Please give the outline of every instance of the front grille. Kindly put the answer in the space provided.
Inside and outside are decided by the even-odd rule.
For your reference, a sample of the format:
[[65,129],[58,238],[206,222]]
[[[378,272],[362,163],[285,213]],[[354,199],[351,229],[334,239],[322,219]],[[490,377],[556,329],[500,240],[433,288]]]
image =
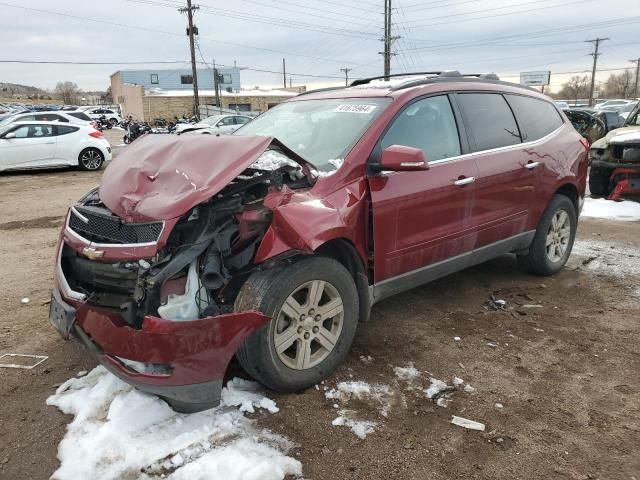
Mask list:
[[162,232],[163,222],[135,223],[123,223],[120,218],[103,208],[95,207],[74,207],[84,219],[78,216],[74,210],[70,211],[69,228],[87,240],[98,243],[121,244],[135,244],[156,242]]

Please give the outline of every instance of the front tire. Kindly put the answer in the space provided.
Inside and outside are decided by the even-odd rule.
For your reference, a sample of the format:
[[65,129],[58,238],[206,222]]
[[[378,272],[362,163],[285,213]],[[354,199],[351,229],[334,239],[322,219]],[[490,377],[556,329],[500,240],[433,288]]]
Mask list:
[[577,226],[577,216],[575,206],[569,198],[563,195],[554,195],[551,201],[542,216],[535,233],[534,239],[527,254],[518,255],[518,262],[521,268],[525,271],[544,276],[553,275],[563,268],[569,258],[575,238]]
[[329,375],[342,363],[348,352],[356,332],[358,320],[358,293],[352,276],[340,263],[330,258],[310,257],[293,263],[254,273],[243,286],[235,302],[235,311],[259,310],[273,319],[250,336],[239,349],[236,355],[240,363],[249,374],[261,383],[274,390],[285,392],[299,391],[318,383]]
[[104,162],[104,156],[101,151],[95,148],[87,148],[80,153],[78,160],[79,167],[83,170],[90,171],[95,171],[99,170],[102,166]]
[[591,166],[589,174],[589,189],[592,196],[608,196],[612,190],[610,179],[613,169],[604,167],[599,167]]

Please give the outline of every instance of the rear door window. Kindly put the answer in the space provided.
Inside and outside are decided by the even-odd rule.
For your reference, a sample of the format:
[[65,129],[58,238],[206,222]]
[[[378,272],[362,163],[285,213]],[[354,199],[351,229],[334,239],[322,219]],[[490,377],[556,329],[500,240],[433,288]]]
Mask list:
[[86,121],[91,121],[91,119],[89,116],[82,112],[69,112],[68,115],[72,116],[78,119]]
[[523,141],[535,141],[551,133],[560,127],[563,123],[561,116],[553,105],[543,100],[520,95],[512,95],[505,95],[515,114],[522,129],[522,133]]
[[465,124],[471,134],[475,144],[475,151],[481,151],[513,145],[521,143],[521,138],[519,130],[512,112],[504,97],[500,94],[488,93],[458,93],[457,98],[458,103],[462,108]]
[[382,138],[381,146],[384,149],[392,145],[401,145],[422,149],[428,162],[457,156],[461,154],[461,149],[458,131],[451,105],[447,96],[442,96],[429,97],[415,102],[406,107],[394,121],[389,129]]

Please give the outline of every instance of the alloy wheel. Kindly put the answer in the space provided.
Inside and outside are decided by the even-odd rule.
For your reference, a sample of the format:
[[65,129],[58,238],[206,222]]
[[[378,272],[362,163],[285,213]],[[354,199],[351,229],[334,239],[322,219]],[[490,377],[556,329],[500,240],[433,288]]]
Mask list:
[[554,263],[561,261],[564,257],[566,253],[571,236],[571,223],[568,213],[564,210],[558,210],[552,217],[546,239],[546,254],[548,259]]
[[103,160],[102,154],[96,150],[91,149],[83,152],[80,159],[82,165],[85,169],[90,170],[95,170],[99,169],[102,164]]
[[320,280],[313,280],[298,287],[287,297],[278,314],[273,334],[273,339],[276,352],[280,360],[288,367],[295,370],[303,370],[316,366],[328,357],[333,350],[340,337],[344,321],[344,307],[342,299],[337,289],[331,283]]

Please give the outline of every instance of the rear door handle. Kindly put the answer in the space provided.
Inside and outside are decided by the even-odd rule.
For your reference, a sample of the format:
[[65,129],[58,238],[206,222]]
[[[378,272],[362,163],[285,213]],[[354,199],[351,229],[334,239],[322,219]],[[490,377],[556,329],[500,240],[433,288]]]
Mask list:
[[474,182],[475,182],[475,177],[464,177],[466,178],[461,178],[455,181],[454,180],[454,185],[458,186],[462,186],[470,184]]
[[539,166],[540,164],[540,162],[528,162],[525,166],[525,168],[529,169],[533,169]]

